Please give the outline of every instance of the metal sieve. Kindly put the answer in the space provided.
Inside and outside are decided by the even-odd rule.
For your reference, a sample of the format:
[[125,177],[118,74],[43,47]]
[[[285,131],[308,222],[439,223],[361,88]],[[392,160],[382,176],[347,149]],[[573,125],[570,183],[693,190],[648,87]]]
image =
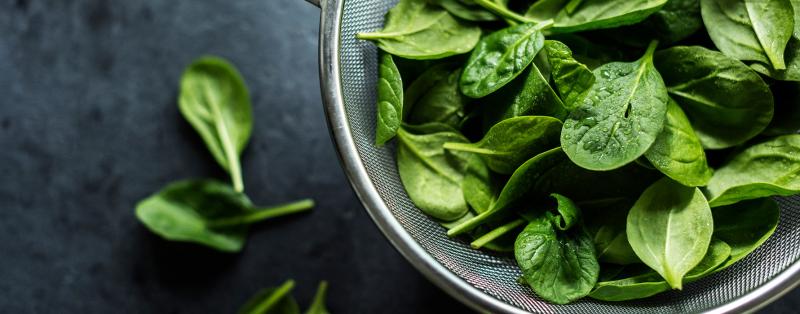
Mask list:
[[446,230],[426,216],[412,204],[401,183],[396,169],[394,148],[390,144],[380,149],[374,145],[377,62],[377,50],[373,44],[357,40],[354,34],[381,28],[385,14],[397,1],[363,0],[306,0],[321,7],[320,50],[320,77],[323,100],[330,129],[344,169],[355,191],[373,220],[399,252],[432,282],[457,299],[477,310],[495,313],[661,313],[688,312],[725,313],[754,311],[779,297],[800,283],[800,208],[800,197],[780,198],[781,219],[776,232],[766,243],[746,258],[724,271],[688,285],[681,292],[670,292],[634,302],[608,303],[587,299],[568,305],[551,305],[537,298],[530,289],[515,282],[521,273],[511,256],[495,254],[471,249],[467,243],[447,237]]

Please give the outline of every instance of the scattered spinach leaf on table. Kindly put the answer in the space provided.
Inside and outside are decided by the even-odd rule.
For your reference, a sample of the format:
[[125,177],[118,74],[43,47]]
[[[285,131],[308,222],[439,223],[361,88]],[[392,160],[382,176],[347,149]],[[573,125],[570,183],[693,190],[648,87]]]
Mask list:
[[[278,287],[262,289],[258,292],[240,308],[238,314],[301,314],[299,306],[293,296],[290,294],[296,284],[293,280],[289,280]],[[327,314],[331,313],[325,308],[325,302],[328,285],[326,281],[321,281],[313,300],[304,314]]]

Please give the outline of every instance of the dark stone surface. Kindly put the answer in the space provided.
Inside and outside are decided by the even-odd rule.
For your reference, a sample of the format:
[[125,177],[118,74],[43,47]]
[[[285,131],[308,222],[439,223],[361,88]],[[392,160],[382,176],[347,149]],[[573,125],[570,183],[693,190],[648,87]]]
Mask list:
[[[1,0],[0,9],[0,231],[0,313],[232,313],[256,290],[294,277],[298,282],[295,294],[302,305],[307,304],[319,279],[331,281],[329,306],[334,313],[459,313],[468,311],[427,282],[390,246],[367,216],[345,180],[329,138],[321,106],[317,72],[317,46],[318,10],[300,0],[126,1]],[[203,53],[227,57],[240,68],[251,90],[256,120],[253,139],[242,160],[248,193],[257,204],[268,205],[310,196],[320,203],[312,213],[266,223],[254,229],[245,252],[235,255],[222,254],[190,245],[169,243],[152,235],[137,222],[132,212],[136,202],[174,180],[193,177],[224,177],[193,130],[181,118],[176,107],[177,81],[184,66]],[[795,291],[764,310],[769,313],[794,313],[800,305],[800,291]]]

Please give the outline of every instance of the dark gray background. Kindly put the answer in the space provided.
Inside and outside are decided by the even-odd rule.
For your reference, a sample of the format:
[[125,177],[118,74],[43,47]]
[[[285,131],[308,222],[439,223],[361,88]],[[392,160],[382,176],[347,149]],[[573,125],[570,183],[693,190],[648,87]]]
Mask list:
[[[335,313],[459,313],[468,311],[425,280],[390,246],[367,216],[346,181],[329,138],[321,104],[317,71],[318,9],[300,0],[128,1],[0,0],[0,240],[0,313],[233,313],[254,291],[293,278],[299,283],[294,293],[304,307],[320,279],[330,280],[329,308]],[[176,106],[178,79],[185,65],[204,53],[226,57],[239,67],[251,91],[255,118],[254,135],[242,161],[248,193],[257,204],[268,205],[311,196],[319,203],[312,213],[265,223],[255,229],[243,254],[222,254],[190,245],[168,243],[152,235],[137,222],[132,212],[136,202],[174,180],[195,177],[225,178],[193,130],[182,120]],[[793,313],[800,307],[800,290],[767,307],[766,313]]]

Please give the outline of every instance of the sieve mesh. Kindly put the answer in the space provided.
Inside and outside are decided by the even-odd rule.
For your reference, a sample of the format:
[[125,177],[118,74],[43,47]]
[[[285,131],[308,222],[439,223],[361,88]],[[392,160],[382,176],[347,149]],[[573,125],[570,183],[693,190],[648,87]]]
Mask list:
[[666,293],[636,302],[611,303],[586,300],[567,305],[550,305],[535,297],[531,290],[516,283],[521,273],[511,256],[499,255],[471,249],[467,243],[446,237],[446,230],[416,209],[407,196],[397,173],[394,148],[391,144],[381,148],[374,147],[376,84],[377,74],[377,51],[373,44],[356,40],[355,33],[381,29],[385,12],[397,1],[357,0],[345,0],[341,22],[340,61],[342,94],[348,123],[359,155],[371,182],[395,218],[420,246],[446,268],[476,288],[506,303],[530,312],[555,313],[655,313],[698,312],[723,305],[754,290],[785,270],[800,258],[800,248],[794,244],[800,242],[800,197],[778,199],[781,206],[781,221],[775,234],[761,247],[749,256],[725,271],[685,286],[684,291]]

